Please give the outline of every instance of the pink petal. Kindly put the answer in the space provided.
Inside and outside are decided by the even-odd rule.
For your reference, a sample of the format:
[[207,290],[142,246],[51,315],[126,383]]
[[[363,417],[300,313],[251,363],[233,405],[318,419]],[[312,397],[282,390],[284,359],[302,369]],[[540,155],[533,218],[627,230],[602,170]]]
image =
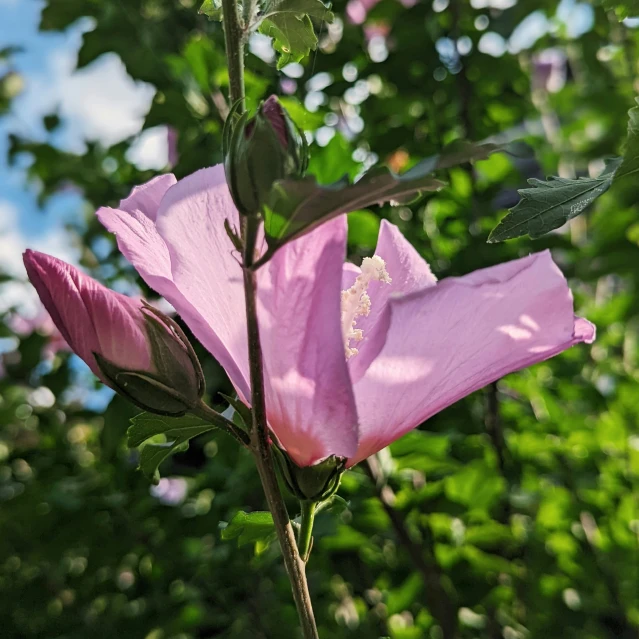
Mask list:
[[385,345],[362,379],[355,386],[357,407],[360,418],[360,442],[357,454],[349,463],[354,464],[384,447],[433,415],[466,395],[507,374],[551,357],[579,342],[592,343],[595,333],[595,327],[584,319],[574,317],[572,295],[563,276],[547,251],[518,260],[479,271],[460,278],[450,278],[432,287],[391,302],[391,320]]
[[[103,225],[117,236],[119,248],[151,288],[165,297],[176,309],[196,336],[225,369],[242,398],[249,398],[248,365],[242,275],[233,247],[224,229],[225,218],[237,228],[239,220],[225,181],[223,167],[219,165],[197,172],[166,189],[155,216],[147,209],[100,209],[97,214]],[[156,180],[148,184],[164,188],[165,184]],[[128,208],[136,190],[130,199],[123,201]]]
[[134,187],[129,197],[121,201],[119,209],[132,213],[138,211],[155,222],[157,212],[162,198],[167,190],[177,182],[176,178],[171,174],[164,174],[156,177],[142,185]]
[[363,339],[358,345],[359,354],[349,360],[349,370],[354,384],[364,375],[367,368],[379,353],[385,341],[390,319],[390,308],[387,301],[391,298],[407,294],[436,284],[437,280],[427,263],[404,237],[396,226],[382,219],[375,254],[381,257],[386,263],[386,269],[392,280],[390,284],[374,281],[369,285],[368,292],[371,299],[371,310],[369,316],[357,318],[357,328],[363,330]]
[[98,352],[115,364],[133,370],[150,370],[150,351],[143,327],[139,302],[109,290],[71,265],[51,256],[29,250],[24,254],[24,261],[29,277],[55,324],[69,345],[89,366],[97,376],[101,375],[93,354]]
[[345,359],[340,323],[340,299],[342,268],[346,243],[346,221],[344,215],[282,248],[268,264],[258,271],[259,317],[265,368],[268,419],[272,429],[283,446],[299,466],[308,466],[332,454],[348,457],[355,453],[357,445],[357,419],[352,388]]

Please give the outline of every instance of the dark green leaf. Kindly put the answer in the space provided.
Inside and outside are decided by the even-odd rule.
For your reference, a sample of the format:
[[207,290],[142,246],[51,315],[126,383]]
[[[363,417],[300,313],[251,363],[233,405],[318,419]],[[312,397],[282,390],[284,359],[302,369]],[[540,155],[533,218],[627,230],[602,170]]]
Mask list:
[[189,437],[178,437],[174,442],[159,444],[147,444],[141,449],[139,467],[142,472],[152,483],[157,484],[160,478],[158,467],[168,456],[176,452],[182,452],[188,449],[188,443]]
[[273,38],[273,46],[280,54],[277,65],[278,70],[291,62],[299,62],[312,51],[316,49],[318,40],[310,18],[314,18],[320,21],[332,22],[334,16],[320,0],[272,0],[264,6],[263,20],[259,28],[260,32]]
[[268,544],[272,539],[275,533],[274,525],[272,516],[270,512],[263,511],[249,512],[239,511],[227,525],[221,525],[222,529],[221,533],[222,539],[226,540],[238,538],[238,546],[240,546],[261,541]]
[[533,188],[520,189],[521,200],[501,221],[490,234],[488,242],[493,243],[526,235],[536,239],[561,226],[566,222],[580,214],[597,198],[610,188],[620,159],[616,158],[610,161],[600,177],[572,179],[553,177],[546,181],[535,179],[527,180]]
[[223,15],[221,0],[204,0],[199,10],[199,13],[206,15],[209,19],[218,21],[222,21]]
[[[624,154],[621,164],[615,173],[613,181],[615,182],[623,177],[636,174],[639,170],[639,106],[636,106],[629,110],[628,132]],[[639,97],[634,100],[639,104]]]
[[155,435],[164,434],[168,439],[179,438],[184,438],[188,439],[217,428],[215,426],[195,415],[187,415],[180,417],[166,417],[144,412],[131,419],[131,425],[127,432],[128,439],[127,443],[130,448],[136,447]]
[[439,154],[425,159],[400,176],[382,166],[373,168],[362,176],[357,182],[351,183],[347,176],[332,184],[321,186],[313,175],[298,179],[280,180],[274,185],[269,205],[265,213],[265,232],[269,249],[262,262],[269,258],[280,246],[310,231],[325,222],[341,214],[385,202],[407,202],[424,192],[437,190],[445,184],[432,176],[434,171],[478,159],[483,159],[499,148],[493,144],[478,145],[462,142],[452,145]]

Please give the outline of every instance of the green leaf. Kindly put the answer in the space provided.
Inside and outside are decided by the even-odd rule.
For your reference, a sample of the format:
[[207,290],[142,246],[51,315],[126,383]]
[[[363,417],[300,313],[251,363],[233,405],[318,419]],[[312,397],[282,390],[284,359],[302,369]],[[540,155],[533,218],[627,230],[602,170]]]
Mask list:
[[[629,110],[628,132],[625,150],[622,162],[614,175],[613,181],[615,182],[624,177],[635,174],[639,171],[639,106],[635,106]],[[639,105],[639,97],[634,99]]]
[[178,418],[161,416],[145,412],[132,418],[130,427],[127,432],[128,439],[127,443],[130,448],[136,447],[155,435],[161,434],[170,439],[184,438],[188,439],[217,428],[215,426],[197,416],[187,415]]
[[141,449],[140,456],[139,468],[143,473],[153,484],[158,484],[160,477],[158,467],[168,456],[176,452],[182,452],[188,449],[188,443],[189,437],[178,437],[174,442],[159,444],[147,444]]
[[438,190],[445,184],[431,175],[435,170],[449,168],[455,165],[485,158],[499,148],[495,145],[489,144],[478,145],[465,142],[459,142],[446,149],[442,153],[423,160],[402,175],[397,175],[385,167],[376,167],[367,172],[354,184],[346,176],[330,185],[319,185],[314,175],[298,179],[285,179],[275,183],[265,215],[265,233],[269,249],[259,263],[266,261],[280,246],[312,230],[321,224],[339,215],[388,201],[395,202],[406,202],[425,192]]
[[133,417],[127,433],[128,438],[127,443],[130,448],[137,447],[150,438],[159,435],[164,435],[169,441],[165,443],[149,443],[141,447],[139,468],[152,483],[157,484],[160,477],[158,467],[167,457],[176,452],[181,452],[187,449],[189,440],[198,435],[212,430],[217,427],[194,415],[186,415],[178,418],[157,415],[145,412]]
[[469,464],[455,474],[445,479],[445,492],[448,499],[474,509],[489,510],[502,495],[505,489],[505,481],[482,461],[477,461]]
[[352,212],[348,214],[348,244],[355,245],[368,249],[374,249],[377,243],[381,218],[370,211],[366,210]]
[[268,544],[274,538],[275,534],[273,519],[271,513],[266,511],[257,511],[248,513],[243,511],[239,511],[228,524],[224,523],[219,524],[222,529],[221,534],[222,539],[226,540],[238,538],[238,546],[242,546],[247,544],[261,542]]
[[312,51],[316,49],[318,40],[310,18],[332,23],[334,16],[320,0],[272,0],[266,3],[263,12],[263,19],[259,28],[260,32],[273,38],[273,46],[280,54],[276,67],[280,69],[290,62],[299,62]]
[[639,16],[639,0],[603,0],[603,5],[604,9],[614,12],[619,21],[621,21],[629,17]]
[[204,0],[199,10],[199,13],[206,15],[209,19],[218,21],[222,21],[223,17],[222,5],[221,0]]
[[606,168],[599,177],[572,179],[553,177],[546,181],[535,179],[528,179],[533,188],[520,189],[521,200],[501,221],[493,230],[488,239],[489,244],[526,235],[536,239],[561,226],[566,222],[580,214],[597,198],[610,188],[621,159],[615,158],[609,162]]

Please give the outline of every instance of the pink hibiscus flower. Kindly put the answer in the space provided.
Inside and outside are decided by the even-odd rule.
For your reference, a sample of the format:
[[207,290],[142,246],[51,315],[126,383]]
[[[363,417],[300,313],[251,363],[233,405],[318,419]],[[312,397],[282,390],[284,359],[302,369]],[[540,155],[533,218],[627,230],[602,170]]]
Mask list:
[[[437,283],[428,265],[392,224],[382,222],[375,256],[358,267],[344,262],[346,247],[346,220],[343,216],[282,247],[258,273],[258,311],[265,370],[266,407],[270,429],[297,465],[309,466],[331,455],[347,457],[349,466],[363,460],[457,400],[504,375],[553,356],[579,342],[593,342],[596,328],[586,320],[574,316],[572,294],[548,251]],[[246,326],[241,265],[223,226],[226,219],[237,228],[240,220],[226,185],[222,166],[204,169],[178,182],[172,175],[161,176],[136,189],[116,208],[101,208],[97,214],[103,225],[117,236],[119,248],[151,287],[167,298],[202,343],[224,367],[243,402],[250,400]]]

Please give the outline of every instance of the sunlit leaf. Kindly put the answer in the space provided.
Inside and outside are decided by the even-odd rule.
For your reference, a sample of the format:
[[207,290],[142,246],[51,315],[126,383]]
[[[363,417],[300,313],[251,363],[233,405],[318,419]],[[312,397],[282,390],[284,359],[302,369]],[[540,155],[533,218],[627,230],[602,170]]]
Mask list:
[[227,540],[237,538],[238,546],[259,542],[268,543],[274,538],[275,532],[273,520],[271,513],[266,511],[246,512],[239,510],[229,523],[220,524],[222,539]]
[[259,28],[260,32],[273,38],[273,46],[280,54],[277,64],[279,70],[291,62],[299,62],[312,51],[316,49],[318,41],[311,18],[329,23],[333,21],[334,16],[320,0],[270,0],[264,4],[262,14],[262,21]]
[[600,177],[572,179],[553,177],[545,181],[532,178],[528,181],[532,188],[521,189],[519,193],[522,199],[501,221],[490,234],[488,242],[493,243],[528,235],[534,240],[561,226],[569,220],[580,214],[600,196],[610,188],[617,168],[622,160],[618,158],[610,161]]

